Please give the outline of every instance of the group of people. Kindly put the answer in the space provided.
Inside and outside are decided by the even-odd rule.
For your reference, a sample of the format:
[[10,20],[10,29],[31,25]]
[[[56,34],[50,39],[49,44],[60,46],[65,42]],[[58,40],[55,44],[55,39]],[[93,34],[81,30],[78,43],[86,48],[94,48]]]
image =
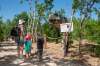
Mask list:
[[[18,52],[17,56],[20,58],[24,58],[23,51],[25,51],[25,57],[26,59],[30,58],[31,54],[32,42],[32,34],[31,36],[30,32],[27,32],[25,35],[24,29],[25,31],[24,26],[24,21],[20,20],[19,21],[19,22],[17,26],[13,28],[12,27],[11,34],[11,35],[15,41],[17,45],[17,54]],[[38,35],[37,40],[37,54],[40,61],[42,59],[43,47],[44,42],[43,37],[42,38],[40,34],[36,34]]]

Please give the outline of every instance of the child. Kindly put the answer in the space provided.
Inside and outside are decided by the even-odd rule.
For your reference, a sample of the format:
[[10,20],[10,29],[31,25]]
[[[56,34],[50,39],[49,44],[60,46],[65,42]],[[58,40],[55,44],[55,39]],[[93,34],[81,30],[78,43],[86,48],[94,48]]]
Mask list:
[[31,37],[30,33],[27,33],[25,37],[25,51],[26,55],[25,53],[26,59],[28,59],[31,53],[31,48],[32,42],[31,41]]
[[43,50],[44,40],[43,36],[39,33],[37,33],[37,54],[39,62],[42,61]]

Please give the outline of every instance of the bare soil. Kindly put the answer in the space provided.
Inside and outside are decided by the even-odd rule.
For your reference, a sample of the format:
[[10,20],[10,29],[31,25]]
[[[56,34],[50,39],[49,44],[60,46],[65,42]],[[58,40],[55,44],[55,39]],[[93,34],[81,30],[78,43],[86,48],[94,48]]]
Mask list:
[[[74,41],[74,43],[70,45],[69,51],[67,56],[65,57],[63,57],[63,53],[64,55],[63,50],[63,44],[59,43],[57,45],[54,41],[53,43],[47,42],[47,45],[45,49],[44,47],[44,52],[43,57],[46,58],[46,57],[50,58],[51,61],[50,62],[52,61],[53,62],[55,63],[58,62],[56,63],[60,62],[68,62],[70,60],[79,60],[89,65],[90,66],[99,66],[100,64],[100,59],[98,57],[90,55],[92,54],[90,53],[86,50],[83,50],[79,56],[78,43],[78,41]],[[0,63],[1,65],[0,66],[3,64],[7,64],[6,62],[10,63],[11,62],[15,59],[16,59],[16,53],[17,55],[16,47],[15,43],[12,47],[12,45],[10,46],[6,46],[0,47]],[[93,43],[90,43],[84,40],[83,43],[82,47],[86,47],[83,49],[89,48],[85,45],[89,45],[87,44],[91,45]],[[32,46],[33,47],[32,51],[33,55],[36,51],[36,43],[33,43]],[[6,61],[6,56],[8,58]],[[62,64],[64,63],[60,63]],[[2,65],[4,66],[6,65]],[[15,64],[14,66],[16,66]]]

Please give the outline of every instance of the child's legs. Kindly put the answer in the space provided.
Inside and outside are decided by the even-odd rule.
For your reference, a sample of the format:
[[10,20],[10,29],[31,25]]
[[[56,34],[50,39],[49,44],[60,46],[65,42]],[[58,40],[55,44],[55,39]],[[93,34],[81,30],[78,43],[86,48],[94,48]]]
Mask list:
[[30,41],[28,39],[25,43],[25,46],[26,58],[29,58],[31,49]]
[[29,57],[29,53],[26,53],[25,55],[27,60]]
[[20,45],[19,43],[20,47],[20,54],[23,55],[24,44],[24,40],[20,40]]
[[17,46],[17,51],[19,57],[20,54],[20,48],[21,47]]
[[19,51],[22,56],[23,54],[24,45],[20,45],[19,47]]
[[31,54],[31,52],[32,42],[33,41],[29,40],[29,54]]
[[15,41],[17,45],[17,54],[19,57],[20,53],[20,45],[19,47],[20,43],[19,37],[15,37]]

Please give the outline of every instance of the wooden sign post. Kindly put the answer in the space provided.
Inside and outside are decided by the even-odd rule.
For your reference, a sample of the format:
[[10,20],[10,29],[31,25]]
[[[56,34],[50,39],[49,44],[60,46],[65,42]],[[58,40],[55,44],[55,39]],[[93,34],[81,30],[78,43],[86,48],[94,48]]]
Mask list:
[[60,25],[60,29],[63,34],[63,38],[64,50],[64,57],[67,56],[69,45],[70,44],[69,41],[68,37],[69,37],[68,33],[73,31],[73,24],[71,23],[63,23],[61,24]]

